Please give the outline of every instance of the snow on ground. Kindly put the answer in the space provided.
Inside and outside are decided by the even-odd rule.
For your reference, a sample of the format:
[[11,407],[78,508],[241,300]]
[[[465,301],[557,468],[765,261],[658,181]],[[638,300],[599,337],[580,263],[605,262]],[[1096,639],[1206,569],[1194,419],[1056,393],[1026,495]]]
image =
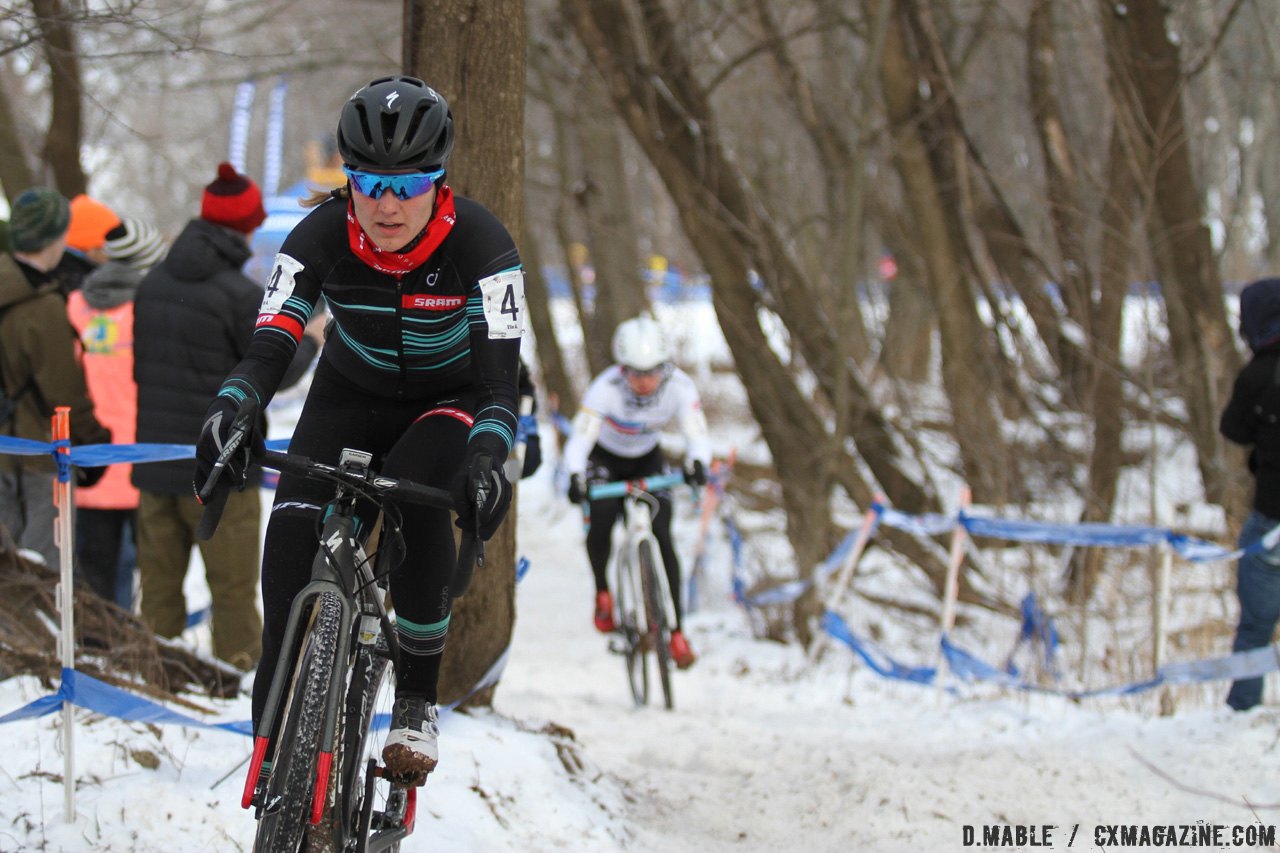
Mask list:
[[[1053,849],[1065,849],[1072,825],[1081,824],[1075,846],[1090,849],[1095,825],[1209,822],[1230,827],[1280,823],[1280,777],[1274,771],[1280,720],[1273,706],[1238,716],[1217,705],[1159,718],[1155,699],[1082,701],[961,687],[956,693],[883,681],[836,646],[813,668],[798,648],[754,639],[718,572],[688,630],[701,661],[676,677],[676,711],[633,707],[619,659],[589,624],[592,590],[577,513],[554,494],[549,469],[521,488],[520,548],[532,565],[518,592],[518,617],[511,658],[492,713],[447,715],[443,725],[441,766],[424,790],[418,829],[404,850],[519,851],[539,850],[732,851],[779,850],[962,850],[964,825],[1001,823],[1053,825]],[[3,726],[5,755],[0,772],[0,850],[229,851],[249,848],[255,824],[238,806],[248,740],[236,734],[124,723],[77,712],[77,821],[63,822],[59,715]],[[0,682],[0,711],[9,711],[46,692],[28,678]],[[246,698],[218,705],[218,719],[244,719],[249,704]],[[687,506],[677,530],[688,554],[696,522]]]
[[[1280,712],[1274,704],[1240,715],[1220,705],[1225,685],[1179,689],[1176,714],[1160,717],[1158,697],[1068,699],[956,684],[951,691],[882,680],[843,647],[834,645],[813,665],[799,647],[754,639],[747,616],[730,600],[728,548],[713,548],[700,610],[686,622],[699,664],[676,676],[676,710],[632,707],[622,663],[591,626],[592,589],[578,512],[555,493],[551,459],[521,488],[518,547],[532,565],[517,594],[518,616],[510,659],[492,712],[447,715],[442,722],[441,765],[423,791],[418,828],[403,850],[495,851],[902,851],[966,849],[965,826],[973,826],[980,848],[984,824],[1035,826],[1045,849],[1100,849],[1110,826],[1223,825],[1227,847],[1234,828],[1280,825]],[[0,726],[0,851],[239,851],[251,847],[255,823],[238,807],[249,739],[220,731],[134,725],[77,711],[74,738],[77,794],[75,822],[63,820],[63,745],[60,715]],[[935,637],[928,618],[865,611],[848,615],[855,630],[876,629],[890,652],[910,665],[927,665]],[[1016,635],[1016,623],[986,616],[962,637],[985,660],[1000,661]],[[919,583],[879,551],[869,554],[864,583],[918,598]],[[50,692],[30,679],[0,681],[0,715]],[[719,338],[681,328],[677,347],[703,364],[721,355]],[[686,501],[676,525],[683,554],[693,553],[697,515]],[[218,720],[245,720],[250,708],[244,695],[233,702],[206,702]],[[188,585],[192,610],[208,601],[197,561]],[[774,574],[795,576],[766,544],[755,543]],[[722,429],[740,448],[756,434],[748,427]],[[197,628],[187,639],[207,649],[208,636]],[[281,418],[274,434],[287,434],[287,418]]]

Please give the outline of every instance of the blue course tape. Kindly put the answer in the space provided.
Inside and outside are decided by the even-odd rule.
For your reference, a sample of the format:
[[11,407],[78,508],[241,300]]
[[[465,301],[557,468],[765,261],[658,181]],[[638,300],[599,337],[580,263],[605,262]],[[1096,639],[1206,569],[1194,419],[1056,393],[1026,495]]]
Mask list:
[[936,669],[931,667],[906,667],[882,652],[873,644],[854,635],[842,618],[833,612],[825,611],[821,623],[822,627],[831,636],[848,646],[856,653],[877,673],[887,678],[907,681],[920,684],[931,684],[936,676]]
[[[171,710],[153,701],[136,696],[127,691],[107,684],[74,669],[64,668],[61,673],[62,682],[55,694],[43,697],[0,717],[0,724],[45,716],[60,709],[64,701],[109,717],[148,723],[169,724],[222,730],[252,736],[252,724],[249,720],[221,723],[207,723]],[[478,692],[498,682],[511,652],[509,645],[475,686],[462,699],[441,708],[443,713],[451,710]],[[517,583],[527,575],[530,564],[526,557],[520,557],[517,564],[516,577]],[[207,609],[188,617],[188,626],[198,623],[202,614],[207,614]],[[385,718],[374,722],[384,728],[390,723]]]
[[[134,444],[93,444],[70,447],[70,464],[82,467],[95,467],[123,463],[139,463],[180,460],[195,457],[195,445],[150,443]],[[58,447],[68,447],[68,442],[43,442],[20,438],[0,436],[0,455],[39,455],[52,454],[62,456],[67,454],[57,454]],[[267,449],[279,451],[287,450],[289,439],[273,439],[266,442]]]
[[65,701],[106,716],[143,723],[172,724],[209,729],[222,730],[244,735],[252,735],[252,730],[248,721],[208,723],[169,709],[153,701],[136,696],[125,690],[112,686],[74,669],[64,668],[61,673],[62,682],[57,693],[38,699],[24,707],[0,717],[0,724],[47,715],[59,709]]

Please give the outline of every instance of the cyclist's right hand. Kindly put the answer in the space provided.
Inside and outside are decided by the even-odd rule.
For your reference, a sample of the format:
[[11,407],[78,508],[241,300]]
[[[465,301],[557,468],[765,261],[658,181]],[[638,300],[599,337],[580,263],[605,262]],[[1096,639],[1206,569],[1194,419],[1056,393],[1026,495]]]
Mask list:
[[584,475],[579,473],[575,473],[570,476],[568,491],[568,498],[572,503],[577,504],[583,503],[587,496],[587,488]]
[[223,481],[241,490],[245,487],[251,461],[254,455],[263,451],[263,440],[257,425],[257,402],[239,402],[228,396],[219,394],[210,405],[196,448],[196,462],[193,483],[193,488],[198,501],[204,503],[201,494],[207,483],[232,434],[238,416],[243,414],[248,417],[250,433],[226,462],[223,472]]

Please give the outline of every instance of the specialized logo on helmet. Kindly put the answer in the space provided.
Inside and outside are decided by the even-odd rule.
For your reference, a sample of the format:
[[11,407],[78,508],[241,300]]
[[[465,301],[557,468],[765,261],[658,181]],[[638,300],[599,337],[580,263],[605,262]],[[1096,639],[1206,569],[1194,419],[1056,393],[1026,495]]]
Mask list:
[[394,101],[399,97],[400,93],[398,91],[394,91],[387,95],[386,102],[386,108],[391,109]]

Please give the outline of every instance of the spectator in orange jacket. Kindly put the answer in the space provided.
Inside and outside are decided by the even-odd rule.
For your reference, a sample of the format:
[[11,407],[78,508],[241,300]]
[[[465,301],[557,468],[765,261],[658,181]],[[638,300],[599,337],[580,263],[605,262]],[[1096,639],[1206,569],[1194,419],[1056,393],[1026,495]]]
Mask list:
[[[68,295],[68,316],[80,339],[87,386],[100,420],[110,429],[116,444],[134,444],[136,432],[137,388],[133,376],[133,300],[144,273],[163,258],[166,248],[161,235],[151,224],[127,218],[109,232],[104,243],[105,263],[90,272],[80,288]],[[136,551],[136,518],[139,496],[130,480],[132,465],[121,463],[108,466],[105,476],[94,486],[77,490],[76,549],[78,574],[99,595],[127,610],[132,610]]]

